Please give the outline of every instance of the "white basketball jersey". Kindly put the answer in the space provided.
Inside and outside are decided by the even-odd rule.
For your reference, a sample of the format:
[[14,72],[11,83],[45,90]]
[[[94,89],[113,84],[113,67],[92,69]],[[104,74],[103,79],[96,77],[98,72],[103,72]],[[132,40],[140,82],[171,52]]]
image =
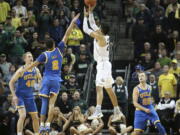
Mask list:
[[94,57],[95,61],[99,62],[102,61],[109,61],[109,45],[110,43],[109,38],[111,37],[107,36],[104,36],[106,41],[106,45],[103,47],[102,48],[99,44],[98,46],[98,43],[96,39],[94,39]]

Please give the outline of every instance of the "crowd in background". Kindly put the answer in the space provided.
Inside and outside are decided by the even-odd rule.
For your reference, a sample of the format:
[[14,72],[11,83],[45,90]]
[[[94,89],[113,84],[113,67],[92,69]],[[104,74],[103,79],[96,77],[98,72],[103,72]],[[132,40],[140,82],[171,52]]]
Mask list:
[[[132,86],[126,87],[122,77],[117,77],[113,88],[118,98],[119,104],[125,116],[128,116],[128,102],[131,97],[132,88],[138,83],[138,74],[141,70],[146,71],[148,78],[148,84],[152,86],[152,94],[154,103],[163,125],[169,133],[176,133],[180,132],[180,106],[179,93],[180,63],[180,3],[176,0],[122,0],[123,4],[123,14],[126,19],[126,30],[125,34],[126,38],[132,38],[134,45],[135,58],[133,63],[134,67],[129,83]],[[16,109],[11,103],[12,98],[9,90],[8,83],[18,67],[23,64],[22,57],[23,53],[27,51],[32,52],[34,59],[45,50],[45,40],[52,37],[57,44],[61,40],[72,18],[78,13],[82,13],[83,7],[83,0],[0,0],[0,124],[0,130],[9,135],[14,135],[16,131],[16,124],[18,115]],[[83,15],[81,14],[80,18],[69,36],[63,60],[62,74],[63,84],[61,88],[62,92],[59,94],[54,111],[54,120],[52,126],[53,132],[58,132],[69,124],[70,133],[74,133],[82,123],[87,123],[78,130],[85,129],[90,133],[95,134],[100,132],[104,125],[103,120],[94,121],[90,122],[86,120],[87,116],[93,113],[94,107],[88,108],[87,104],[81,97],[81,93],[83,86],[84,78],[89,65],[93,61],[92,54],[92,41],[82,32],[82,21]],[[105,8],[103,0],[99,0],[95,11],[96,15],[95,17],[97,24],[104,17],[103,10]],[[26,119],[25,134],[31,134],[32,129],[30,117]],[[41,101],[37,95],[40,86],[37,86],[34,93],[39,111],[40,109]],[[43,72],[43,66],[39,66],[40,71]],[[151,123],[148,123],[148,127],[151,127]],[[108,128],[112,128],[111,124]]]

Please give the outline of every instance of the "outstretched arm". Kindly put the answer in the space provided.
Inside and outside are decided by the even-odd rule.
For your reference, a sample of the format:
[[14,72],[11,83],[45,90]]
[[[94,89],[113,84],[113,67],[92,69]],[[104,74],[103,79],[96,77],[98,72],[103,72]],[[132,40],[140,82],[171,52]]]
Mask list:
[[99,32],[100,30],[100,29],[96,24],[95,19],[94,21],[93,9],[96,7],[89,7],[89,22],[90,26],[95,32]]
[[88,13],[84,7],[84,13],[83,28],[84,32],[97,40],[98,40],[99,43],[100,41],[99,45],[104,46],[105,45],[105,41],[104,36],[103,36],[98,32],[94,31],[88,27],[88,17],[87,19]]
[[77,14],[72,20],[68,28],[65,33],[65,34],[62,40],[66,45],[67,41],[67,40],[74,26],[74,25],[79,17],[80,15],[81,14]]

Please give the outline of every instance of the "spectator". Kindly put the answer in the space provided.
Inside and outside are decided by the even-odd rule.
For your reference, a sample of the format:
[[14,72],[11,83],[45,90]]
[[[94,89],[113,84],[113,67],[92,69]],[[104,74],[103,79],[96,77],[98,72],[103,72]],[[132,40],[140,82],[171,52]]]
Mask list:
[[7,21],[6,20],[7,15],[8,17],[8,12],[10,11],[10,7],[9,3],[3,0],[0,0],[0,14],[1,12],[0,17],[0,23]]
[[177,89],[177,81],[174,75],[169,73],[169,67],[168,65],[164,65],[163,69],[164,73],[162,75],[161,74],[159,78],[158,85],[161,99],[163,97],[164,97],[166,92],[170,92],[171,97],[174,98],[178,95],[176,95]]
[[62,39],[65,32],[64,28],[60,25],[59,21],[60,20],[55,18],[53,21],[53,26],[50,27],[49,32],[49,33],[52,39],[53,38],[54,39],[56,44],[58,44]]
[[150,53],[153,58],[154,58],[154,52],[151,47],[151,44],[148,42],[146,42],[145,41],[143,50],[140,55],[141,60],[144,60],[147,53]]
[[27,11],[26,6],[25,8],[22,4],[22,0],[16,0],[16,6],[13,7],[13,8],[16,12],[16,16],[20,17],[24,17],[27,18]]
[[16,15],[16,10],[14,9],[12,9],[11,14],[12,19],[11,23],[14,28],[16,29],[21,26],[21,18],[20,17]]
[[[81,22],[79,21],[81,20],[77,20],[75,27],[73,28],[71,33],[68,38],[67,45],[73,49],[73,53],[78,52],[80,44],[80,41],[83,40],[83,34],[79,27],[80,27]],[[71,17],[72,19],[75,15],[75,12],[72,12],[72,17]]]
[[21,31],[17,29],[15,35],[14,41],[13,42],[13,46],[11,48],[9,56],[13,64],[22,64],[22,55],[23,55],[25,51],[24,49],[27,45],[28,44],[26,40],[23,36],[21,32],[19,32]]
[[167,48],[171,54],[172,53],[173,53],[174,50],[175,52],[176,45],[180,38],[179,36],[179,32],[176,30],[175,29],[172,33],[172,35],[168,41],[169,41]]
[[152,48],[156,50],[158,50],[158,46],[159,42],[165,42],[163,43],[167,44],[167,36],[165,32],[163,30],[161,25],[156,25],[155,30],[155,32],[153,32],[151,38],[152,36],[151,42],[152,44]]
[[149,85],[150,85],[152,89],[151,94],[155,102],[156,105],[159,101],[159,93],[158,84],[156,80],[156,76],[153,74],[152,73],[149,77]]
[[8,36],[12,36],[15,32],[16,29],[14,29],[16,28],[12,26],[11,21],[12,23],[12,18],[11,17],[7,17],[4,27],[4,30],[10,35]]
[[69,23],[70,23],[70,22],[69,18],[65,15],[64,10],[60,10],[58,14],[57,13],[57,17],[60,21],[60,25],[64,28],[67,28]]
[[48,29],[50,25],[52,18],[51,14],[50,13],[49,9],[47,5],[43,5],[42,8],[41,12],[38,19],[38,27],[39,25],[38,30],[39,28],[40,39],[44,39],[46,31],[47,33],[48,31]]
[[69,117],[72,113],[72,106],[69,99],[67,92],[62,92],[62,93],[61,97],[59,93],[59,95],[56,102],[56,106],[58,106],[61,111],[66,119],[70,118]]
[[87,108],[87,104],[84,100],[80,98],[80,94],[79,91],[75,91],[73,95],[72,105],[73,107],[78,106],[80,107],[83,114],[86,112]]
[[122,116],[120,121],[112,122],[113,115],[112,114],[109,118],[108,123],[108,128],[111,135],[126,134],[127,134],[129,131],[130,133],[133,128],[132,126],[126,127],[126,118],[123,116]]
[[81,12],[83,10],[81,9],[80,8],[80,3],[79,2],[81,1],[77,0],[73,0],[72,5],[71,11],[74,11],[75,13],[76,14]]
[[77,90],[79,90],[79,86],[77,82],[76,77],[74,74],[70,74],[72,75],[69,75],[69,79],[68,82],[65,82],[64,85],[67,89],[69,94],[71,95]]
[[161,121],[164,126],[166,127],[166,131],[167,131],[171,130],[169,129],[172,128],[172,123],[173,117],[175,106],[175,100],[171,98],[171,96],[170,92],[165,92],[164,94],[164,98],[161,98],[161,99],[158,105],[157,106],[157,112],[159,115]]
[[124,82],[123,78],[121,76],[117,76],[119,77],[116,77],[116,81],[113,87],[113,89],[117,97],[118,103],[121,108],[122,111],[125,116],[128,116],[128,92],[127,87]]
[[63,10],[64,11],[64,15],[68,17],[69,19],[70,17],[70,9],[64,5],[64,0],[58,0],[57,3],[55,10],[56,13],[59,13],[60,10]]
[[177,0],[175,0],[171,1],[171,2],[166,9],[166,13],[165,14],[167,18],[171,13],[174,13],[175,18],[179,19],[180,18],[179,13],[180,5]]
[[67,83],[69,79],[69,65],[65,64],[63,67],[61,76],[63,80],[63,84]]
[[6,54],[2,53],[0,56],[0,67],[5,77],[6,76],[9,74],[9,70],[11,65],[11,63],[7,62],[7,59]]
[[171,69],[170,67],[169,73],[174,74],[177,78],[180,77],[180,67],[178,67],[178,65],[176,64],[178,64],[176,59],[173,59],[171,65],[172,63]]
[[157,62],[159,61],[155,62],[154,66],[155,67],[149,70],[148,71],[155,75],[158,79],[159,77],[163,72],[163,71],[159,62]]
[[142,62],[142,66],[144,67],[144,70],[147,70],[152,68],[154,64],[154,61],[152,59],[151,53],[147,53],[145,56],[145,58]]
[[14,74],[16,70],[16,69],[15,65],[10,64],[12,65],[9,67],[9,73],[5,76],[4,77],[4,81],[7,83],[5,84],[9,84],[9,82]]
[[132,73],[132,77],[131,78],[132,81],[138,82],[138,73],[140,73],[143,69],[144,68],[140,65],[136,65],[135,68],[135,72]]
[[143,17],[144,18],[144,22],[148,27],[151,21],[151,16],[150,11],[146,6],[145,4],[140,4],[140,11],[137,13],[136,18]]
[[[104,123],[100,117],[99,119],[95,119],[89,122],[88,122],[90,126],[93,131],[92,134],[95,135],[102,135],[101,130],[103,129],[104,125]],[[89,107],[87,114],[87,117],[91,116],[94,112],[95,111],[95,107],[94,106],[90,106],[92,107]]]
[[174,130],[177,135],[180,134],[180,99],[176,101],[175,113],[174,116],[175,116],[174,119]]
[[58,107],[54,107],[52,120],[51,125],[51,130],[50,134],[52,134],[56,132],[57,133],[59,134],[57,135],[65,135],[65,130],[67,129],[68,125],[68,121],[67,120],[63,115]]
[[167,55],[167,50],[165,48],[163,51],[162,49],[162,54],[159,56],[161,56],[157,61],[161,64],[162,68],[164,65],[170,65],[171,61],[171,60]]
[[28,11],[32,11],[34,13],[32,14],[38,15],[39,14],[37,5],[34,3],[34,0],[28,0],[27,2],[27,6],[26,6]]
[[139,17],[137,20],[137,23],[133,26],[132,31],[132,38],[134,42],[135,50],[135,56],[138,56],[141,50],[138,48],[143,48],[143,44],[146,40],[147,42],[148,36],[148,30],[145,24],[144,23],[144,19],[143,17]]
[[80,55],[78,55],[84,52],[86,52],[86,57],[88,61],[91,61],[92,59],[92,55],[88,49],[87,50],[87,45],[83,44],[81,44],[79,48],[78,54],[76,54],[76,59],[80,59],[79,58]]
[[79,79],[79,83],[82,87],[83,84],[81,83],[84,82],[84,79],[88,68],[90,63],[87,59],[86,57],[86,53],[84,52],[83,54],[83,51],[80,55],[80,59],[76,61],[74,65],[74,69],[76,73],[77,77]]
[[68,53],[67,48],[65,48],[64,53],[63,60],[62,64],[63,66],[67,64],[67,65],[71,65],[73,62],[73,60],[70,54]]
[[73,112],[68,121],[69,125],[71,122],[70,133],[72,135],[76,134],[78,135],[91,133],[93,131],[90,127],[89,129],[86,123],[85,124],[86,120],[85,117],[81,112],[81,110],[79,106],[75,106],[73,109]]

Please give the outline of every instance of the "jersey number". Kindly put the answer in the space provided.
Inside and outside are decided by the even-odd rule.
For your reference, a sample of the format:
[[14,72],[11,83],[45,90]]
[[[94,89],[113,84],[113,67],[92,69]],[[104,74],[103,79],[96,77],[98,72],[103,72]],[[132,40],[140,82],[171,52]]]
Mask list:
[[35,81],[36,80],[29,80],[26,82],[26,86],[29,87],[34,87]]
[[52,63],[52,70],[59,70],[59,65],[57,64],[59,64],[58,60],[54,60]]

